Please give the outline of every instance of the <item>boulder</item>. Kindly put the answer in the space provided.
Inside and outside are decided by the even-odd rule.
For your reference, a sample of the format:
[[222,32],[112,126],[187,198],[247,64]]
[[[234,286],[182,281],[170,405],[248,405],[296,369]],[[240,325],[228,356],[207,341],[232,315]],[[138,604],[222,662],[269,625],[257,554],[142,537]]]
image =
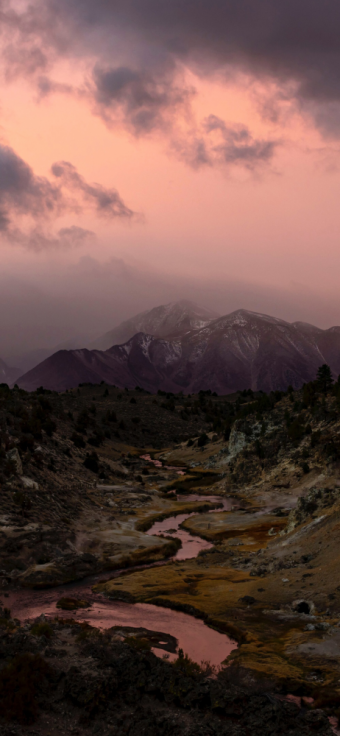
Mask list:
[[31,478],[25,476],[21,476],[21,482],[24,488],[28,490],[39,490],[39,486],[37,482],[32,480]]
[[13,463],[14,471],[17,475],[22,475],[23,471],[21,459],[17,448],[13,448],[6,453],[6,458],[12,462]]

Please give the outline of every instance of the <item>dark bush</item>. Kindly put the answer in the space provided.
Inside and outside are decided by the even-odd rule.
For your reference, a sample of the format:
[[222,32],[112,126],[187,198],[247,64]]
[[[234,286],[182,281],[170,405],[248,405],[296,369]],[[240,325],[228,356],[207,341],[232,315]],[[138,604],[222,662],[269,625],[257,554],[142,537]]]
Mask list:
[[34,624],[31,628],[31,633],[35,636],[43,636],[47,638],[48,639],[52,638],[54,634],[52,627],[46,622],[41,622]]
[[87,453],[87,455],[84,461],[83,465],[88,469],[95,473],[99,473],[99,459],[97,454],[94,450],[91,454]]
[[200,447],[202,447],[206,445],[209,441],[209,439],[206,433],[202,433],[198,439],[197,444]]
[[55,422],[51,419],[49,419],[42,424],[42,428],[49,437],[51,437],[56,430],[57,426]]
[[96,432],[95,434],[88,438],[88,444],[92,445],[93,446],[98,447],[102,444],[104,440],[104,436],[102,433]]
[[24,725],[30,725],[37,719],[38,711],[37,696],[40,690],[46,690],[49,685],[49,679],[52,672],[48,664],[44,661],[40,655],[33,655],[26,653],[16,656],[9,664],[4,667],[0,673],[0,709],[2,716],[9,720],[15,720]]
[[288,432],[289,439],[296,444],[300,442],[304,436],[305,430],[298,417],[290,423],[287,430]]
[[82,436],[79,434],[75,432],[74,432],[71,437],[71,440],[76,447],[79,448],[83,448],[87,445],[86,444]]

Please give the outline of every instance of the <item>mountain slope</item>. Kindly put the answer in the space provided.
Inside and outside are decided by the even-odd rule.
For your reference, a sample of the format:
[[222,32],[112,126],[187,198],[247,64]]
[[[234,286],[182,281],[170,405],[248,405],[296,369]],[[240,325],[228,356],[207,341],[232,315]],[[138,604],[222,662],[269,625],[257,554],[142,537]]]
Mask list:
[[9,385],[13,383],[20,375],[20,369],[8,366],[1,358],[0,361],[0,383],[6,383]]
[[239,310],[229,315],[214,320],[200,328],[182,332],[168,339],[164,339],[143,333],[136,334],[123,345],[116,345],[106,351],[86,350],[60,351],[20,378],[17,384],[28,391],[42,385],[46,388],[61,390],[86,382],[98,383],[102,380],[118,386],[131,388],[138,385],[152,392],[159,389],[176,392],[182,390],[187,393],[210,389],[222,395],[247,388],[266,391],[286,389],[289,384],[296,388],[314,378],[318,367],[325,362],[329,364],[336,377],[340,372],[340,328],[335,327],[325,330],[295,323],[291,324],[279,319],[243,310]]
[[139,314],[129,320],[125,321],[90,344],[89,349],[106,350],[117,344],[122,344],[126,342],[137,333],[142,332],[158,337],[165,337],[176,334],[203,327],[218,316],[216,313],[205,309],[187,300],[182,300],[157,307]]

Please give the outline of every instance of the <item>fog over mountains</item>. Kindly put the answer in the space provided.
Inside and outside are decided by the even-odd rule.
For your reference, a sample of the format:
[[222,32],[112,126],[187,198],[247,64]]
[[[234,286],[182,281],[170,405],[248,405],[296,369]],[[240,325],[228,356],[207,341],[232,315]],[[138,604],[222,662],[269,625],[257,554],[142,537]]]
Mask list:
[[302,322],[290,323],[280,319],[241,309],[220,317],[186,300],[156,307],[125,322],[95,342],[93,349],[60,350],[17,379],[19,386],[31,392],[41,385],[48,389],[62,391],[86,382],[98,383],[102,381],[121,387],[133,388],[137,385],[151,392],[161,390],[190,393],[209,389],[224,394],[247,388],[266,391],[284,389],[291,384],[296,388],[314,378],[318,367],[324,363],[328,363],[336,377],[340,372],[340,326],[324,330]]
[[141,313],[130,319],[125,321],[118,326],[95,341],[90,345],[90,349],[107,350],[114,345],[121,344],[127,341],[136,334],[141,332],[159,337],[165,337],[194,329],[198,329],[204,327],[215,318],[220,316],[215,312],[202,308],[188,300],[181,300],[181,301],[159,306]]

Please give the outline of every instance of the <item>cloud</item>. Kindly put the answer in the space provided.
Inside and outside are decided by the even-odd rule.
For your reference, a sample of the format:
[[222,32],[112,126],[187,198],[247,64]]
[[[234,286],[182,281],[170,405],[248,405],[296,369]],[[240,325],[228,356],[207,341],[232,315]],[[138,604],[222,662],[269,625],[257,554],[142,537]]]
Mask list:
[[152,131],[166,128],[175,114],[186,108],[193,91],[176,85],[168,74],[156,75],[144,70],[138,70],[125,66],[121,66],[103,69],[97,65],[93,72],[93,92],[97,113],[101,115],[107,123],[119,116],[135,135],[146,134]]
[[46,218],[52,215],[59,215],[65,207],[65,203],[61,189],[44,177],[36,176],[31,167],[16,154],[13,149],[7,146],[0,145],[0,231],[8,231],[13,213],[28,214],[35,218]]
[[[118,218],[131,220],[135,213],[124,203],[116,189],[106,188],[99,184],[89,184],[71,163],[67,162],[54,163],[52,167],[53,181],[35,174],[31,167],[8,146],[0,145],[0,231],[10,242],[38,251],[48,248],[73,248],[86,242],[95,234],[75,225],[59,230],[56,236],[45,230],[60,216],[71,213],[80,213],[85,203],[93,208],[96,214],[113,220]],[[29,220],[30,225],[22,230],[17,224],[19,219]]]
[[[291,98],[304,112],[313,116],[317,125],[326,130],[334,135],[340,132],[339,112],[340,98],[340,48],[338,38],[340,7],[338,0],[274,0],[241,0],[186,0],[173,0],[167,3],[156,0],[96,0],[36,0],[20,14],[16,13],[16,27],[20,29],[21,39],[27,54],[30,48],[34,64],[39,66],[38,49],[45,55],[48,43],[50,57],[54,54],[95,59],[94,76],[96,100],[102,112],[120,105],[124,109],[128,122],[138,130],[149,131],[164,115],[165,109],[173,110],[186,90],[175,82],[180,64],[207,77],[213,72],[223,74],[241,71],[256,80],[274,81],[278,86],[289,87]],[[326,111],[320,120],[313,105],[319,108],[326,105]]]
[[63,161],[53,164],[51,169],[52,173],[59,181],[61,186],[80,194],[84,200],[93,205],[98,215],[105,216],[111,218],[126,218],[131,219],[135,213],[129,208],[125,204],[115,188],[106,188],[99,184],[88,184],[71,163]]
[[204,166],[217,166],[225,167],[240,166],[252,172],[256,171],[270,164],[280,141],[254,138],[249,129],[243,125],[228,125],[219,117],[211,115],[204,120],[200,131],[196,133],[190,138],[179,138],[173,141],[173,149],[179,157],[194,168],[200,168]]
[[55,236],[45,232],[39,227],[35,227],[26,233],[14,228],[8,232],[9,238],[12,244],[18,245],[36,253],[48,250],[70,250],[85,245],[93,243],[95,239],[95,234],[93,231],[76,226],[59,229]]

